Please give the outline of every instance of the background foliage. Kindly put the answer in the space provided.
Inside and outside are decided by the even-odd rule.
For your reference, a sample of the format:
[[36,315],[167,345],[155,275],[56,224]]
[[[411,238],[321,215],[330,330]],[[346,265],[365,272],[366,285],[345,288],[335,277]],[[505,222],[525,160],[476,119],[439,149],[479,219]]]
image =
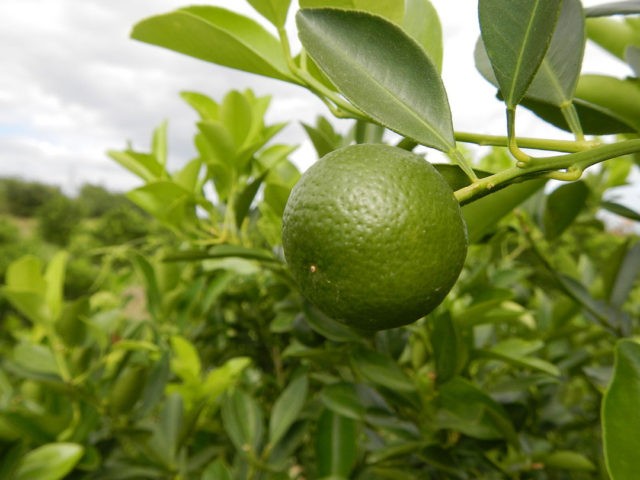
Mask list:
[[[0,232],[3,283],[0,308],[0,478],[26,479],[425,479],[631,479],[636,471],[640,350],[636,340],[640,310],[638,212],[618,203],[615,189],[626,184],[638,164],[637,155],[625,154],[586,172],[577,182],[558,184],[544,177],[509,186],[462,207],[472,243],[463,273],[453,291],[435,312],[409,326],[364,336],[323,315],[300,296],[284,265],[280,241],[281,217],[288,194],[301,174],[289,158],[296,146],[277,143],[277,134],[285,125],[265,122],[270,98],[234,90],[214,99],[197,92],[182,92],[182,97],[198,114],[193,136],[198,155],[176,171],[167,170],[166,123],[155,128],[148,150],[111,150],[110,157],[140,178],[140,186],[122,197],[88,185],[73,200],[50,188],[10,179],[2,182],[3,202]],[[397,103],[413,110],[397,117],[347,89],[336,95],[343,79],[324,75],[315,64],[325,54],[336,67],[343,60],[321,50],[320,20],[335,30],[341,23],[317,13],[301,16],[313,58],[298,55],[289,66],[285,46],[258,23],[219,7],[190,7],[140,22],[132,36],[227,66],[298,83],[326,99],[333,113],[355,115],[351,131],[337,133],[325,117],[304,127],[319,156],[347,144],[388,142],[385,128],[420,135],[400,143],[411,149],[417,140],[461,157],[447,119],[404,98]],[[349,6],[373,10],[382,18],[358,14],[360,33],[368,31],[367,17],[403,45],[407,34],[381,18],[392,19],[417,41],[409,57],[436,79],[443,42],[411,23],[418,8],[437,26],[436,12],[425,2],[406,2],[406,9],[382,8],[386,2],[348,2]],[[605,126],[627,139],[638,135],[625,110],[612,96],[576,102],[596,126]],[[471,165],[479,176],[509,170],[514,162],[505,143]],[[251,5],[282,31],[289,4],[279,0],[251,0]],[[496,78],[501,90],[509,90],[507,109],[527,96],[524,77]],[[455,190],[467,188],[468,180],[454,165],[437,166]],[[574,116],[544,99],[529,98],[575,129]],[[627,219],[614,228],[603,219],[603,209]],[[382,69],[367,61],[367,81],[374,83]],[[307,2],[301,6],[345,6],[343,2]],[[502,8],[499,1],[484,2],[485,14]],[[200,41],[192,42],[170,30],[179,27]],[[207,41],[219,45],[219,49],[201,49]],[[440,83],[426,87],[439,94]],[[381,94],[394,93],[390,83]]]

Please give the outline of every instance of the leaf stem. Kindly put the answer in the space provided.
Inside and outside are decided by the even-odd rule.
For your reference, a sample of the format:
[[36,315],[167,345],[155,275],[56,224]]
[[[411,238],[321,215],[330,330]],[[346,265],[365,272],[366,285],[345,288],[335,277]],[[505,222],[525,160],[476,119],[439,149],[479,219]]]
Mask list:
[[508,107],[506,111],[507,119],[508,145],[509,150],[519,164],[526,164],[530,161],[531,157],[520,150],[517,141],[515,134],[515,122],[516,106],[512,107]]
[[[521,137],[516,139],[517,144],[523,148],[529,148],[539,150],[562,152],[572,153],[590,149],[601,144],[597,141],[573,141],[531,138],[525,137]],[[508,137],[500,136],[479,134],[467,132],[455,132],[455,138],[458,142],[475,144],[483,146],[498,146],[507,147],[509,144]]]

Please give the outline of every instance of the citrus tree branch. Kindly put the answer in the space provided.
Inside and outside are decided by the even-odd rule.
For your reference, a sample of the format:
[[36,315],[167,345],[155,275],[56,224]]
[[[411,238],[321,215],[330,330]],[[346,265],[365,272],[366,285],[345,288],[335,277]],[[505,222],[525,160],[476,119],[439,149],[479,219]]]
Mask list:
[[[562,152],[572,153],[590,149],[601,144],[597,141],[573,141],[531,138],[525,137],[518,137],[515,142],[521,147],[539,150]],[[455,132],[455,137],[456,141],[464,143],[470,143],[482,146],[498,146],[507,147],[509,143],[508,137],[503,136],[489,135],[466,132]]]
[[563,180],[577,180],[584,169],[590,166],[600,162],[625,155],[640,152],[640,138],[616,143],[604,145],[584,151],[549,157],[532,158],[524,165],[513,167],[481,179],[456,191],[455,195],[459,202],[467,203],[475,198],[484,194],[488,191],[507,184],[532,178],[547,177]]

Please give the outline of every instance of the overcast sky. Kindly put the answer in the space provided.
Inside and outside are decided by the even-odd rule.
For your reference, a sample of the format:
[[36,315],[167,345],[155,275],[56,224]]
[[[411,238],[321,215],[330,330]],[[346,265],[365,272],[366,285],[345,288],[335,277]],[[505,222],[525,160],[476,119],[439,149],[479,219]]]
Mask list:
[[[304,89],[210,64],[129,39],[130,29],[138,20],[197,2],[172,0],[1,0],[0,9],[0,176],[14,175],[61,185],[70,193],[87,181],[120,191],[139,185],[138,181],[106,156],[105,150],[123,148],[129,139],[137,149],[146,150],[153,129],[164,119],[169,120],[170,163],[177,167],[195,154],[192,145],[196,115],[177,95],[182,90],[198,91],[219,99],[229,90],[251,88],[260,95],[270,94],[274,97],[267,120],[292,122],[277,141],[301,145],[294,158],[303,168],[316,159],[298,122],[312,122],[318,113],[327,114],[323,105]],[[441,17],[445,38],[444,78],[457,130],[499,134],[504,132],[503,106],[494,99],[495,90],[482,79],[473,66],[473,47],[479,32],[476,15],[476,2],[469,0],[432,0]],[[585,70],[623,75],[629,72],[591,46]],[[558,136],[563,134],[548,129],[532,116],[523,114],[518,121],[518,131]],[[243,0],[219,0],[199,2],[224,6],[242,13],[254,14]],[[586,6],[604,2],[584,0]]]

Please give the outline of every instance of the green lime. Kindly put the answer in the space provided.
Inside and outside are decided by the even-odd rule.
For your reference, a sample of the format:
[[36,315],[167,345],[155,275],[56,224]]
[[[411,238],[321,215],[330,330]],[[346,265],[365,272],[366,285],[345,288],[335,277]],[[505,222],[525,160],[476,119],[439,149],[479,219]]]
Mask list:
[[413,322],[431,311],[440,304],[455,283],[463,265],[467,249],[467,236],[459,205],[447,183],[432,165],[419,156],[399,148],[376,144],[360,144],[346,147],[327,154],[306,171],[292,190],[283,215],[283,244],[285,257],[293,276],[305,297],[328,315],[356,328],[370,330],[393,328]]

